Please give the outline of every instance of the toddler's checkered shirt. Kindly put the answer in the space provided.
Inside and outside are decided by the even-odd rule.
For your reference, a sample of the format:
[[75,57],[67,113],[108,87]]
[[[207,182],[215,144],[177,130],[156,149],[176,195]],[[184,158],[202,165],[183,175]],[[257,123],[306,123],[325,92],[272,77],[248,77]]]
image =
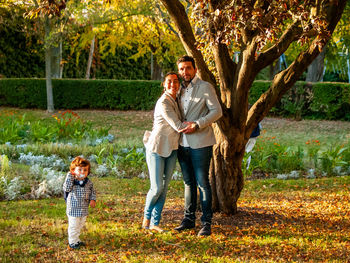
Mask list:
[[63,185],[63,191],[68,192],[66,214],[73,217],[82,217],[88,215],[88,209],[90,200],[96,200],[96,194],[94,189],[93,184],[90,179],[84,186],[74,184],[74,178],[70,172],[67,175],[67,176]]

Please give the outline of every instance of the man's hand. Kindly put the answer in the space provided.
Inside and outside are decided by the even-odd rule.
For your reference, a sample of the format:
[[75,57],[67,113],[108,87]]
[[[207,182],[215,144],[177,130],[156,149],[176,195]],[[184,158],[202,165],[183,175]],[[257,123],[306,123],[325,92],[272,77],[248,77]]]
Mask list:
[[90,203],[90,207],[94,208],[96,205],[96,201],[95,200],[91,200]]
[[179,131],[180,132],[184,132],[182,133],[189,134],[195,132],[197,130],[197,126],[195,122],[184,122],[187,126]]

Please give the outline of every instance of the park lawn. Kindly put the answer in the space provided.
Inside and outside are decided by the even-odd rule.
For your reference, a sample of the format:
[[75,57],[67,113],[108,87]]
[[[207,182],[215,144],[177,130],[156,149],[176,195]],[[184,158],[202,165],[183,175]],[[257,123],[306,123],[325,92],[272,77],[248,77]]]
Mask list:
[[6,201],[0,202],[0,262],[236,262],[348,262],[350,258],[350,176],[317,179],[281,180],[271,179],[247,181],[238,203],[238,213],[232,216],[216,213],[213,219],[213,233],[210,237],[200,238],[196,236],[199,226],[194,230],[178,233],[172,230],[181,220],[183,213],[183,182],[172,180],[163,214],[162,225],[168,232],[159,234],[140,229],[145,198],[149,185],[149,181],[137,178],[130,179],[100,178],[92,178],[98,193],[97,207],[90,210],[86,227],[81,236],[88,246],[77,251],[67,250],[67,223],[64,200],[60,198],[38,200]]

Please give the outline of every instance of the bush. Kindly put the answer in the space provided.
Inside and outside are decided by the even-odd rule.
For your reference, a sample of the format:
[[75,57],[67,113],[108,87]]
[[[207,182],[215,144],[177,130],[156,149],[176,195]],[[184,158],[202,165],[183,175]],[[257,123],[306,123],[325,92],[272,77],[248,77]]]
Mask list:
[[[162,90],[159,81],[96,80],[68,79],[55,79],[53,82],[53,92],[55,108],[60,109],[76,109],[80,108],[101,109],[124,110],[150,110],[154,108],[156,101],[160,95]],[[350,84],[338,83],[309,83],[300,81],[293,86],[271,110],[273,114],[286,117],[320,119],[343,120],[350,121]],[[0,79],[0,105],[4,105],[25,108],[35,108],[46,109],[46,86],[45,79]],[[270,85],[271,81],[255,81],[252,86],[249,96],[249,103],[253,104],[263,93],[267,91]]]
[[[350,121],[350,84],[340,83],[332,83],[328,82],[314,83],[299,81],[291,88],[271,110],[271,112],[278,116],[291,117],[298,119],[304,118],[338,120],[345,120]],[[250,92],[249,103],[252,104],[269,88],[270,82],[268,81],[255,81]]]
[[[55,108],[60,109],[76,109],[80,108],[103,109],[126,110],[149,110],[154,108],[156,100],[160,96],[162,88],[159,81],[131,81],[109,80],[53,79],[53,92]],[[46,84],[45,79],[0,79],[0,105],[12,106],[23,108],[35,108],[46,109]]]

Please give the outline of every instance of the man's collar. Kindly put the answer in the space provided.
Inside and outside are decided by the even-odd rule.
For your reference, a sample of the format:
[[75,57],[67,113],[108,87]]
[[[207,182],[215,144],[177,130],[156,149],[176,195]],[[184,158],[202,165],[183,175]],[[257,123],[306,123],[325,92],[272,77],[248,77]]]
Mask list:
[[187,87],[186,86],[182,84],[182,88],[186,89],[186,88],[190,87],[191,84],[192,88],[196,82],[197,82],[199,78],[198,78],[196,74],[195,77],[192,79]]

